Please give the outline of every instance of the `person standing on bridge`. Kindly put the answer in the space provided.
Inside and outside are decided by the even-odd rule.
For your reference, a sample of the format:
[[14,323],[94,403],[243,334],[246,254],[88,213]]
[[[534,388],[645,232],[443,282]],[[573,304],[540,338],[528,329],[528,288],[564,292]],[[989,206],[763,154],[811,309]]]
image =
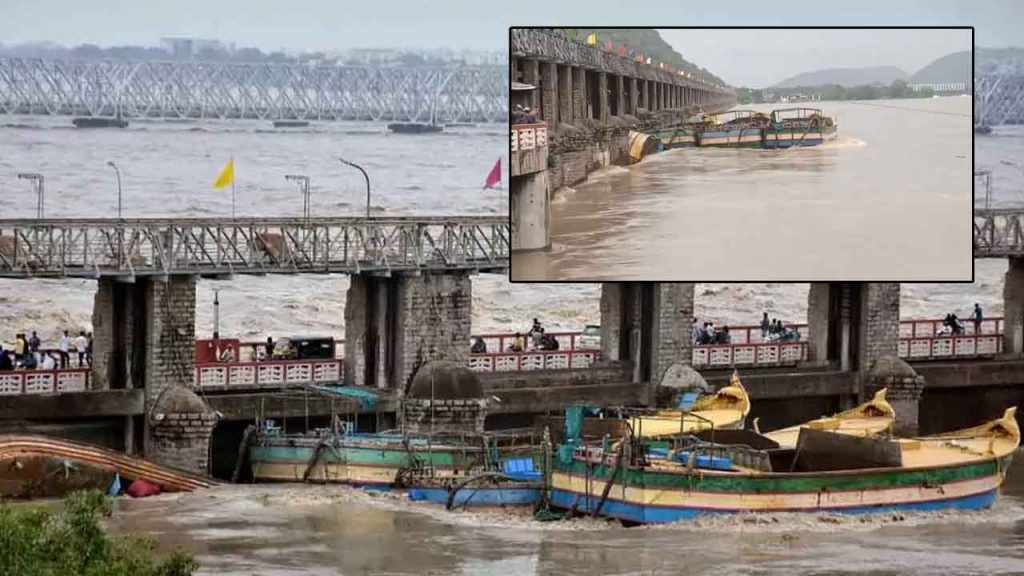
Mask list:
[[763,312],[763,317],[760,323],[761,332],[762,336],[762,341],[766,341],[771,325],[768,314],[767,312]]
[[68,368],[69,360],[69,354],[71,343],[67,330],[65,330],[59,343],[60,365],[61,369],[65,369]]
[[1,345],[0,348],[0,371],[10,371],[14,369],[14,364],[13,360],[6,350],[5,351]]
[[265,346],[265,353],[264,360],[268,361],[272,359],[274,354],[274,342],[272,337],[268,336]]
[[38,354],[41,343],[36,331],[33,331],[31,337],[28,342],[29,352],[30,354],[34,355]]
[[80,331],[79,335],[74,342],[77,354],[77,364],[79,368],[85,367],[85,361],[88,343],[84,331]]
[[23,362],[25,359],[27,348],[27,344],[23,333],[17,333],[16,335],[14,347],[14,358],[15,362]]
[[983,313],[981,308],[979,304],[975,302],[974,307],[972,315],[974,326],[974,333],[976,336],[981,334],[981,326],[983,318]]

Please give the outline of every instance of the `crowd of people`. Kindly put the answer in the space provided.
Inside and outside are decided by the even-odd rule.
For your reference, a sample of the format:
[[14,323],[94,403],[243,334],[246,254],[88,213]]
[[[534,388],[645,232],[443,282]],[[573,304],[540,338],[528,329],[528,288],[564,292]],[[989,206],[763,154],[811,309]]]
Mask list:
[[[966,334],[966,328],[964,322],[954,313],[948,313],[945,317],[942,324],[937,332],[937,336],[951,336]],[[984,318],[982,309],[978,303],[975,303],[971,315],[971,319],[974,329],[974,334],[978,335],[982,333],[981,326]]]
[[72,357],[76,360],[75,366],[81,368],[92,366],[92,332],[80,331],[77,337],[72,338],[68,330],[64,330],[56,348],[52,349],[43,348],[41,340],[36,331],[32,331],[30,337],[23,333],[17,333],[13,343],[9,349],[0,344],[0,371],[43,369],[41,370],[67,369],[72,367]]
[[707,321],[700,325],[697,318],[693,318],[693,324],[692,339],[694,345],[729,344],[731,339],[729,332],[729,327],[726,325],[719,329],[715,327],[713,322]]
[[[693,318],[692,341],[693,345],[704,345],[731,344],[730,328],[727,324],[718,329],[712,321],[699,322],[697,318]],[[801,336],[796,328],[785,325],[780,319],[770,319],[768,313],[764,313],[760,324],[761,334],[761,341],[765,342],[782,341],[799,341]]]
[[525,107],[520,104],[516,104],[513,109],[512,114],[512,124],[514,125],[538,123],[538,118],[536,112],[529,107]]

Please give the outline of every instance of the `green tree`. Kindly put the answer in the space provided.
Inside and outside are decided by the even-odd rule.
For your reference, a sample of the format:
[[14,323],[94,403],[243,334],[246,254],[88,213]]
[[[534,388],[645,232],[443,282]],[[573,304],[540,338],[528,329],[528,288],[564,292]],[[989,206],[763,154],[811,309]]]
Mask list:
[[908,94],[908,85],[903,79],[895,79],[889,87],[888,92],[888,96],[891,98],[905,98]]
[[23,506],[15,507],[0,503],[0,573],[27,576],[55,576],[68,575],[93,576],[190,576],[199,564],[187,552],[176,550],[164,558],[158,558],[155,552],[155,543],[152,539],[136,537],[108,538],[100,524],[100,518],[111,514],[110,502],[99,491],[77,492],[66,498],[61,509],[57,510],[43,506]]

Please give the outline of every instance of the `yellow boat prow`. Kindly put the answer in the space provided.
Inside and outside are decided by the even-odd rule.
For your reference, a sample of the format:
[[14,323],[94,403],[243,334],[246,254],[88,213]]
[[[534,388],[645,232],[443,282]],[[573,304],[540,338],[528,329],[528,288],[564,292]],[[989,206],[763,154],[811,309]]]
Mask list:
[[630,419],[630,425],[634,436],[647,438],[691,433],[709,429],[730,429],[741,428],[750,410],[750,402],[749,397],[736,372],[734,372],[730,384],[714,394],[705,395],[698,398],[691,410],[662,410],[651,415],[639,416]]
[[826,417],[820,418],[794,426],[763,434],[776,442],[783,448],[796,446],[800,429],[806,427],[817,430],[825,430],[847,435],[868,436],[887,432],[891,432],[895,417],[895,411],[885,398],[886,389],[877,391],[871,400],[851,409]]

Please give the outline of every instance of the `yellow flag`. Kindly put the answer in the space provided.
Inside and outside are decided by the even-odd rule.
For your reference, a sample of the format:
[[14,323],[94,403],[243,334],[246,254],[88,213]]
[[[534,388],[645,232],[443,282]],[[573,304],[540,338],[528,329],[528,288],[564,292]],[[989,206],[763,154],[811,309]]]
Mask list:
[[234,174],[234,168],[233,157],[225,166],[219,176],[214,183],[214,188],[219,189],[225,187],[233,182]]
[[597,40],[597,38],[596,33],[591,33],[587,38],[587,43],[588,45],[592,45],[596,44]]

